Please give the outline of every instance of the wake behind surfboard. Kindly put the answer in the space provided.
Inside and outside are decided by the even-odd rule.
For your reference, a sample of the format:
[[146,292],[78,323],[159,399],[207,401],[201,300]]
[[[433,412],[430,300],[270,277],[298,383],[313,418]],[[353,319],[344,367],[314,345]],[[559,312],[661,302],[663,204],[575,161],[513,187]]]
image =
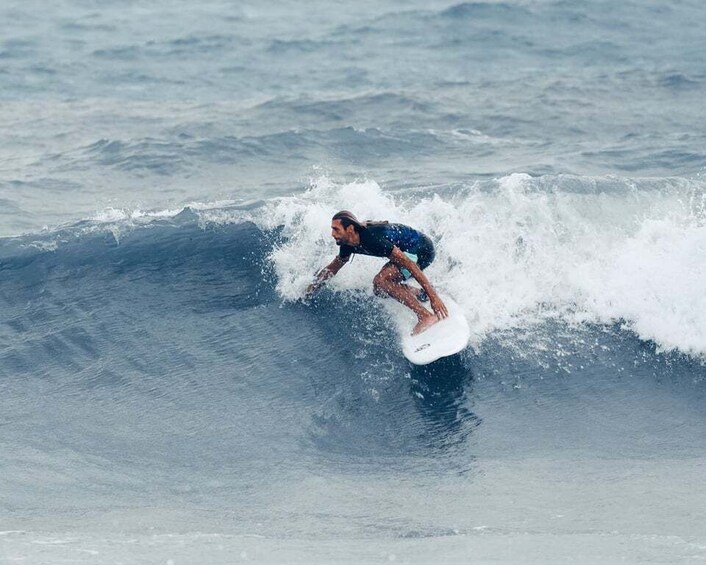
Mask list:
[[465,349],[470,338],[470,330],[468,322],[460,306],[447,296],[441,295],[442,300],[447,307],[449,313],[448,317],[436,323],[423,332],[417,335],[411,335],[411,329],[413,325],[398,320],[398,330],[400,334],[403,353],[410,362],[416,365],[426,365],[444,357],[456,354]]

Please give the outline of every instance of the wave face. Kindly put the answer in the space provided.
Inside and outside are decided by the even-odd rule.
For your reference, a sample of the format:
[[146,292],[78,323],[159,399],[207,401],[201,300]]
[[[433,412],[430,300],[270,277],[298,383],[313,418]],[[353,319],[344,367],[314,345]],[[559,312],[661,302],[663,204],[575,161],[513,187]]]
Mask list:
[[[249,523],[270,486],[276,488],[326,464],[348,466],[363,458],[409,458],[443,449],[451,440],[444,434],[421,430],[412,397],[403,401],[410,378],[388,382],[392,375],[404,374],[410,369],[399,353],[394,334],[372,307],[325,299],[313,310],[300,305],[283,307],[267,257],[280,234],[262,231],[247,221],[216,227],[189,209],[169,219],[149,219],[137,228],[133,221],[88,222],[48,235],[42,243],[30,238],[4,242],[1,264],[4,277],[0,383],[4,398],[3,475],[14,506],[27,511],[40,502],[51,513],[71,505],[91,508],[139,503],[174,504],[183,494],[194,503],[202,497],[213,503],[219,489],[254,497],[244,523]],[[455,423],[455,414],[467,410],[452,400],[465,395],[460,382],[454,382],[452,399],[444,399],[457,442],[477,424],[475,416]],[[381,393],[403,402],[409,406],[399,411],[376,406]],[[462,365],[450,366],[450,374],[466,380]],[[25,475],[26,467],[38,468],[46,479]],[[42,499],[61,482],[59,495]],[[236,499],[226,497],[224,509]],[[338,323],[348,316],[351,324]]]

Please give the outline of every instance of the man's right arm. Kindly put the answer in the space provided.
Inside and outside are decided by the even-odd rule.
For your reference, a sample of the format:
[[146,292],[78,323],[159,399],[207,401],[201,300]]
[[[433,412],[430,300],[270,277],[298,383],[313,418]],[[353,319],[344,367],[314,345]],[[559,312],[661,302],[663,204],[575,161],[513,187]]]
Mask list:
[[306,289],[305,297],[308,298],[322,286],[327,280],[331,278],[345,265],[349,258],[349,257],[336,256],[332,262],[316,273],[314,280]]

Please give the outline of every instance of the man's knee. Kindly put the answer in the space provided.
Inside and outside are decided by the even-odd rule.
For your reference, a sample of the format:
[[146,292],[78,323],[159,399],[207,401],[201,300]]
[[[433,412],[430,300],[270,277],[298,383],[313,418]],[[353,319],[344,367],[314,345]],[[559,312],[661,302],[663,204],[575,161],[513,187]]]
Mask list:
[[386,297],[389,293],[389,288],[391,284],[394,284],[393,275],[388,269],[383,269],[374,277],[373,282],[373,291],[376,296]]

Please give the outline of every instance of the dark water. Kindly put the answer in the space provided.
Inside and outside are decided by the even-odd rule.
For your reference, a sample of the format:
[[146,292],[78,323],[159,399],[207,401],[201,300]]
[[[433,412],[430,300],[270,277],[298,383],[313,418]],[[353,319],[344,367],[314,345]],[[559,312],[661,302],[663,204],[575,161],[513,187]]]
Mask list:
[[[463,560],[468,551],[506,560],[537,560],[576,557],[577,538],[601,556],[634,558],[638,549],[654,560],[684,556],[698,550],[702,523],[688,517],[702,507],[700,483],[704,450],[704,365],[679,353],[664,354],[617,327],[570,328],[548,322],[528,335],[516,330],[487,339],[481,348],[427,367],[411,367],[400,353],[394,328],[365,293],[324,293],[311,305],[281,302],[266,254],[280,234],[263,232],[250,223],[204,228],[189,219],[162,221],[123,236],[118,245],[111,233],[85,235],[51,252],[18,250],[8,243],[3,251],[2,396],[3,508],[12,525],[3,535],[8,558],[93,561],[159,559],[194,562],[199,554],[220,563],[242,553],[262,560],[341,559]],[[547,535],[557,541],[535,555]],[[535,344],[540,334],[552,345],[545,349]]]
[[[0,559],[9,563],[457,562],[542,563],[689,563],[705,556],[703,473],[706,462],[706,229],[703,6],[697,2],[418,2],[306,3],[122,3],[72,0],[55,5],[11,2],[0,7],[0,387]],[[360,256],[309,304],[298,300],[313,274],[336,253],[327,231],[330,215],[345,207],[364,217],[405,222],[430,234],[438,249],[429,279],[461,304],[474,334],[464,353],[424,368],[411,366],[401,354],[395,325],[400,312],[372,295],[370,283],[382,262]]]

